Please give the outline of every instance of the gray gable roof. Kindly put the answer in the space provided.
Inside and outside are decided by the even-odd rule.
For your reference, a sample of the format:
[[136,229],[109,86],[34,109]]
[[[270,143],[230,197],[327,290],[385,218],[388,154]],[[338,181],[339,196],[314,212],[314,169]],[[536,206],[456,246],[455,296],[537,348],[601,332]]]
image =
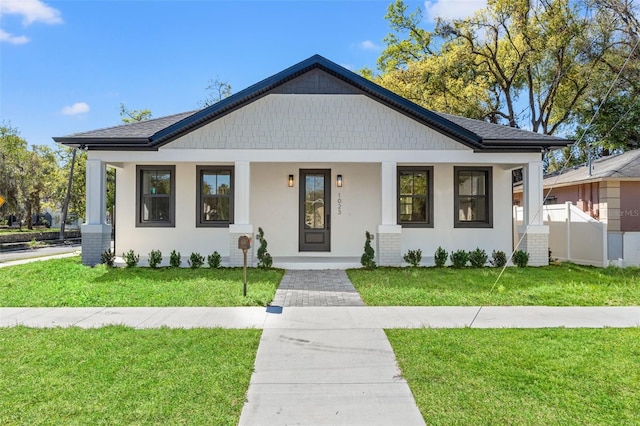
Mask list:
[[564,186],[576,183],[608,179],[640,179],[640,149],[630,151],[597,159],[592,162],[592,166],[591,175],[589,175],[588,164],[584,164],[564,171],[546,176],[543,182],[545,186],[558,185]]
[[[356,93],[365,95],[477,151],[516,151],[539,152],[547,148],[568,145],[571,141],[564,139],[446,114],[435,113],[409,101],[386,89],[320,56],[316,55],[204,109],[131,124],[85,132],[63,137],[53,137],[55,141],[63,144],[101,150],[156,150],[165,144],[271,93]],[[301,85],[292,82],[305,76],[314,76]]]

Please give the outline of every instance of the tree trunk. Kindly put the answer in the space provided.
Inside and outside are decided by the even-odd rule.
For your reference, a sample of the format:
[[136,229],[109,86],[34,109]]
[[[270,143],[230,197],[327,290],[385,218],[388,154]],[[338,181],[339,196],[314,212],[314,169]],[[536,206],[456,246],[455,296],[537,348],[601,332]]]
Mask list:
[[67,190],[62,208],[62,214],[61,219],[59,239],[64,240],[65,227],[67,218],[68,207],[70,199],[70,195],[72,187],[72,182],[74,170],[77,149],[75,147],[72,152],[72,157],[71,161],[70,172],[68,181]]

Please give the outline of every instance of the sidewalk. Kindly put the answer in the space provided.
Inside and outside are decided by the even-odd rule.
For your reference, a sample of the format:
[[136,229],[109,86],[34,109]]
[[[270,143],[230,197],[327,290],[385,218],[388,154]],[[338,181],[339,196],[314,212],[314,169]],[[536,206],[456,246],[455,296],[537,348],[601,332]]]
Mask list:
[[[546,307],[542,306],[512,307],[350,307],[284,307],[281,314],[268,312],[264,307],[217,308],[213,307],[168,307],[58,308],[0,308],[0,327],[9,327],[21,325],[32,327],[71,327],[91,328],[112,325],[124,325],[136,328],[211,328],[216,327],[242,329],[249,328],[268,330],[288,329],[333,330],[355,330],[399,328],[542,328],[554,327],[577,328],[619,328],[640,326],[640,307]],[[480,311],[473,325],[471,320]]]

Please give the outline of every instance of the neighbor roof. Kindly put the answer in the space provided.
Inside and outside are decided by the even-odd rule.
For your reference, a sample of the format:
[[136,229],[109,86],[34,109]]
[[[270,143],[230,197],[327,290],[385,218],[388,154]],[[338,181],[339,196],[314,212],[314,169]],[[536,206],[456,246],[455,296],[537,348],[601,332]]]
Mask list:
[[54,141],[67,145],[95,150],[155,150],[164,145],[239,108],[264,96],[276,88],[312,70],[319,69],[357,89],[361,93],[388,106],[401,113],[477,151],[540,151],[546,148],[565,146],[571,143],[569,140],[471,119],[431,111],[409,101],[382,87],[318,55],[314,56],[245,89],[213,105],[203,109],[135,123],[85,132],[63,137],[54,137]]
[[546,176],[543,182],[545,186],[553,185],[556,186],[565,186],[576,183],[580,183],[610,179],[640,179],[640,149],[604,157],[592,161],[591,168],[591,176],[589,172],[588,164],[584,164],[564,171]]

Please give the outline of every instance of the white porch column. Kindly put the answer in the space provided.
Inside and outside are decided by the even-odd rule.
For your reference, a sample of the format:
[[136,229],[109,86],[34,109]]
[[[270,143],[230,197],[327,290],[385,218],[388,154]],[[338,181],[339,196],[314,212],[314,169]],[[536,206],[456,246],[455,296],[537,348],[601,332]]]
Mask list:
[[251,165],[249,161],[236,161],[234,169],[234,223],[229,225],[229,241],[230,255],[229,262],[230,266],[243,266],[243,255],[242,251],[238,249],[238,238],[242,235],[248,235],[252,240],[252,248],[247,253],[247,265],[253,265],[253,253],[258,242],[254,240],[253,229],[253,225],[250,224],[250,213]]
[[106,223],[106,166],[103,161],[95,159],[88,159],[86,163],[86,216],[85,223],[81,226],[82,240],[82,256],[83,264],[92,266],[101,263],[101,257],[102,253],[110,248],[111,244],[111,225]]
[[378,265],[383,266],[400,266],[402,258],[401,251],[401,237],[402,227],[397,224],[397,162],[381,162],[381,223],[378,227],[376,246]]
[[548,265],[549,233],[549,227],[544,225],[543,202],[543,176],[542,161],[534,161],[527,164],[523,170],[523,225],[519,227],[518,232],[519,240],[522,240],[518,249],[529,252],[529,266],[539,266]]

